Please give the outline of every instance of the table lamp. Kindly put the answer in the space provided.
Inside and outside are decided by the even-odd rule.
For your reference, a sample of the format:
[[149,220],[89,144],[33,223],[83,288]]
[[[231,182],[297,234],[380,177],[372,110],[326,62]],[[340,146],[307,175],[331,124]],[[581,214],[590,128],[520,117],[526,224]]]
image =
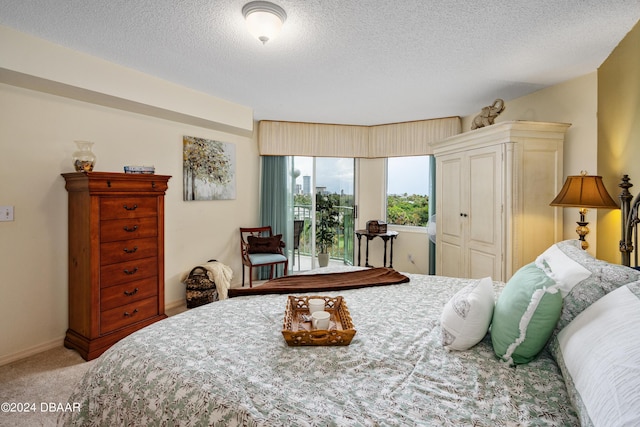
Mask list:
[[560,192],[550,204],[550,206],[571,207],[579,207],[580,220],[577,223],[576,233],[578,234],[582,249],[586,250],[589,246],[584,236],[589,233],[588,222],[585,221],[585,216],[589,208],[595,209],[602,208],[611,209],[619,207],[608,193],[602,181],[602,176],[587,175],[584,170],[579,176],[568,176]]

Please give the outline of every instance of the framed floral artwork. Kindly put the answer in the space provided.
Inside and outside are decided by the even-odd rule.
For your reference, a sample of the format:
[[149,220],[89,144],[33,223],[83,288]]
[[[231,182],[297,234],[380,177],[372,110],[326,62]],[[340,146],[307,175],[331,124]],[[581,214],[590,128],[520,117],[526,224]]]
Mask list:
[[236,163],[235,144],[189,136],[183,136],[183,197],[184,201],[208,200],[228,200],[236,198]]

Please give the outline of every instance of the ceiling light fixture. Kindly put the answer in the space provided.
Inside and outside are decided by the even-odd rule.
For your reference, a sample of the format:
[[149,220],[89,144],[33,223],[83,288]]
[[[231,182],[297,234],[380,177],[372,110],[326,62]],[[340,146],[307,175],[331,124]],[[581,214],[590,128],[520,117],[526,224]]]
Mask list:
[[264,1],[253,1],[243,6],[242,13],[245,18],[249,32],[264,44],[268,41],[277,36],[281,29],[287,17],[285,11],[279,6],[270,2]]

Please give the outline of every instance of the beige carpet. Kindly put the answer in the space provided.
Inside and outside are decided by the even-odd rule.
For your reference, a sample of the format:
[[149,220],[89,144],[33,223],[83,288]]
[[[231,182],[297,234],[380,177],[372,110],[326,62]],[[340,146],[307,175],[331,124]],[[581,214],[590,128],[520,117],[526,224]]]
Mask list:
[[[57,422],[59,404],[65,405],[75,385],[94,362],[85,362],[77,352],[62,347],[56,348],[0,367],[0,403],[2,407],[0,411],[0,426],[55,426]],[[24,412],[25,405],[30,412]],[[17,412],[6,412],[13,409]]]
[[[61,346],[0,367],[0,427],[14,427],[56,426],[60,408],[64,408],[73,390],[84,374],[96,361],[86,362],[77,352]],[[166,311],[167,316],[172,316],[186,310],[186,306],[180,306]],[[25,405],[30,412],[25,412]]]

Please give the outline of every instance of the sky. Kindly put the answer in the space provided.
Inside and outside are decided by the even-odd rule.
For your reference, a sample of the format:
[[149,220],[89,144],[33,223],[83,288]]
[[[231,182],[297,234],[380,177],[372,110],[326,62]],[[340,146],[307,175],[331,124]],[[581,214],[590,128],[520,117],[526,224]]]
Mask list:
[[417,157],[397,157],[388,159],[388,172],[392,179],[388,183],[387,194],[418,194],[423,195],[427,194],[429,186],[429,159],[425,156]]
[[[426,189],[429,185],[429,170],[427,157],[422,156],[418,157],[399,157],[389,159],[389,172],[392,178],[388,185],[388,194],[426,194]],[[346,158],[317,158],[316,166],[317,178],[316,187],[327,187],[328,192],[339,193],[344,190],[345,194],[353,194],[353,176],[354,160]],[[294,168],[300,171],[296,184],[303,185],[303,175],[311,176],[313,171],[313,157],[295,157]]]

